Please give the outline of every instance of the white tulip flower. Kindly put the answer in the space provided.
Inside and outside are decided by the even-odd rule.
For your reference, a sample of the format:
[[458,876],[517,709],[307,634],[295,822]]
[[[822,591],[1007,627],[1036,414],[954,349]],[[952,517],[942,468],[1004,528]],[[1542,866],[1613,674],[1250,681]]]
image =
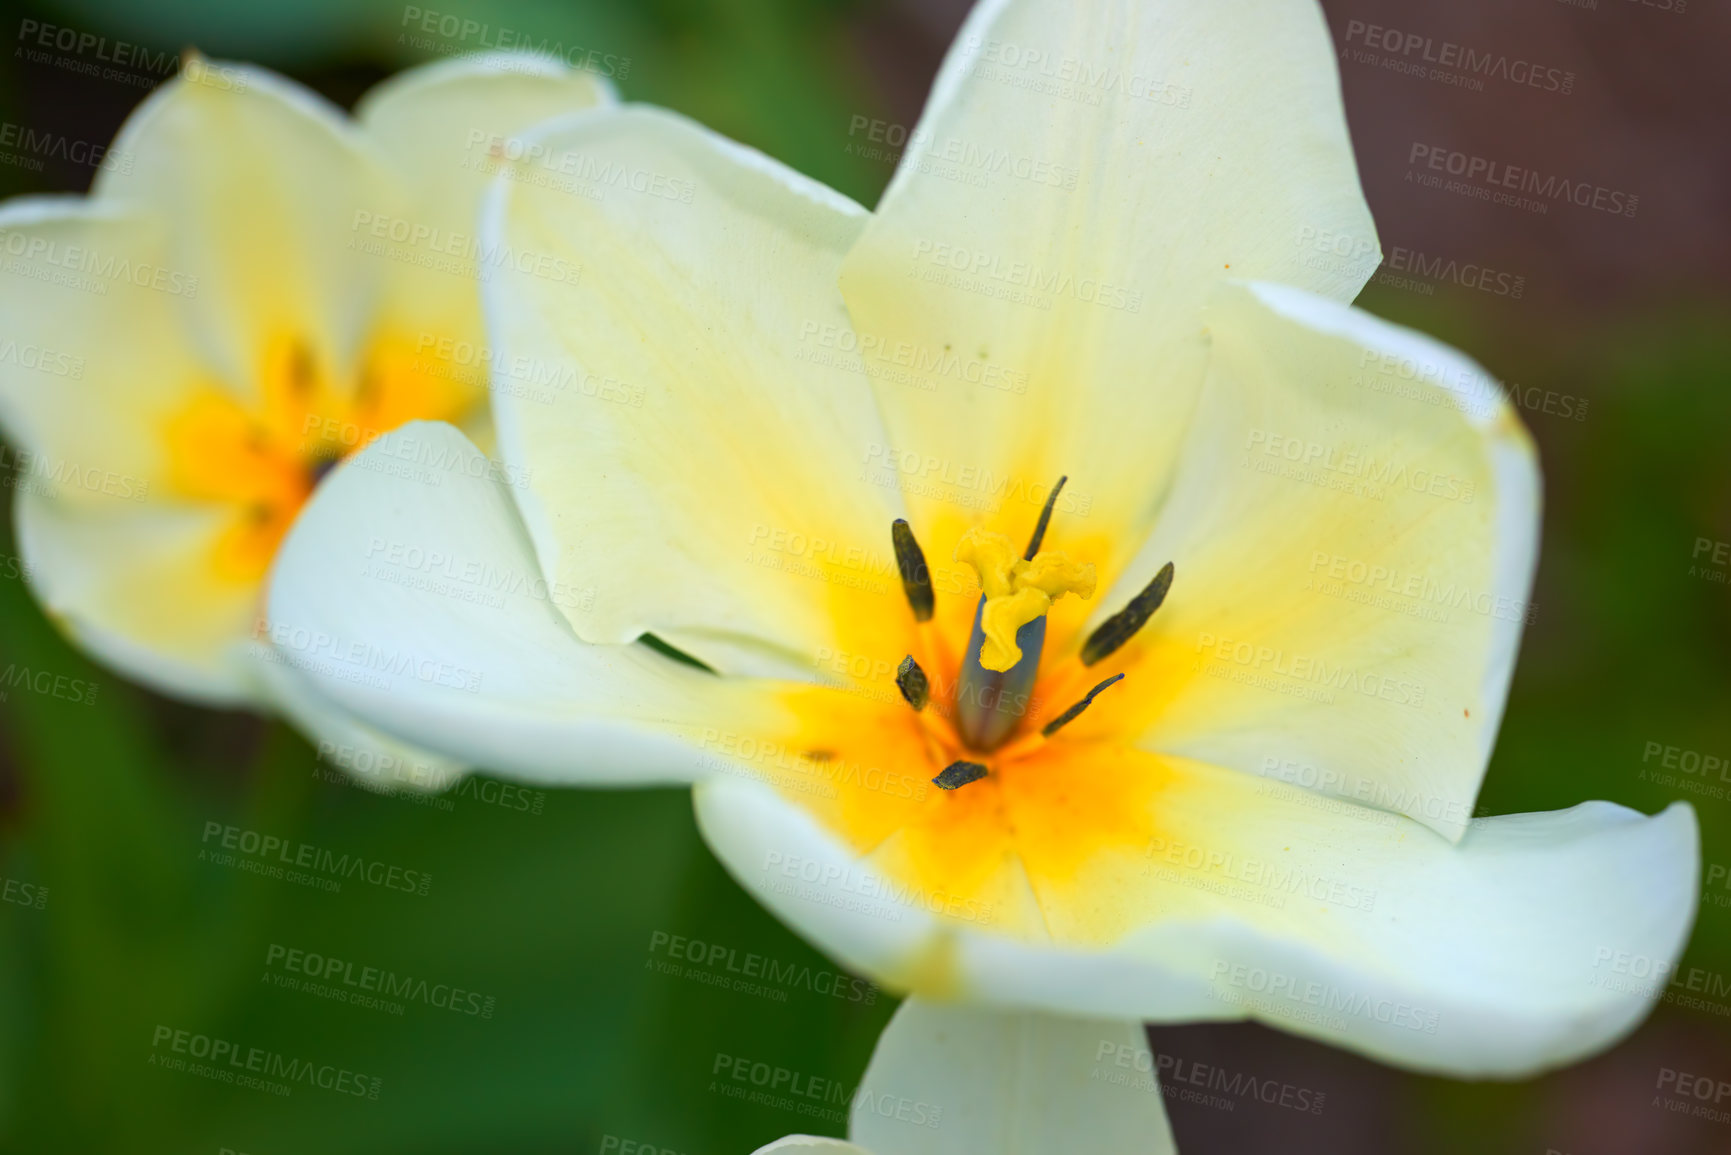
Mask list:
[[[1350,146],[1327,29],[1314,0],[985,0],[967,20],[876,213],[673,114],[642,108],[594,111],[541,126],[488,200],[485,235],[515,249],[564,254],[588,272],[576,291],[515,270],[486,286],[489,340],[545,390],[494,390],[502,459],[530,482],[512,487],[456,429],[429,422],[383,438],[330,478],[289,535],[271,596],[272,627],[323,641],[319,684],[375,726],[500,773],[568,785],[693,782],[702,834],[735,877],[808,940],[880,983],[935,1000],[1117,1020],[1258,1020],[1416,1070],[1509,1077],[1581,1058],[1632,1030],[1660,992],[1621,985],[1618,959],[1676,960],[1694,916],[1699,863],[1694,813],[1681,803],[1651,818],[1603,801],[1552,812],[1473,818],[1528,610],[1539,528],[1539,477],[1532,442],[1488,373],[1456,351],[1349,305],[1380,257]],[[357,576],[390,542],[498,577],[490,606]]]
[[424,770],[418,755],[356,723],[296,671],[297,652],[277,650],[263,632],[263,594],[280,541],[329,467],[385,431],[415,417],[452,421],[477,438],[491,436],[479,284],[512,260],[479,244],[474,219],[505,139],[545,117],[612,102],[606,82],[534,56],[499,53],[449,60],[405,72],[366,94],[353,121],[314,94],[264,70],[188,57],[181,72],[134,111],[100,164],[90,196],[21,196],[0,207],[0,296],[0,427],[17,448],[16,525],[24,566],[49,615],[84,649],[155,690],[202,704],[282,709],[367,771],[386,763]]

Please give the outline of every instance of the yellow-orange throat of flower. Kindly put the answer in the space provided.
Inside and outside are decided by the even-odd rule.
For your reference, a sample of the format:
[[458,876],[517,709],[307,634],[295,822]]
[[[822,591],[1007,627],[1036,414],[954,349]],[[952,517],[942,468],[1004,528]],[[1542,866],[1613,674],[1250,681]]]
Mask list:
[[[1152,836],[1158,796],[1179,781],[1163,759],[1137,751],[1128,739],[1145,725],[1169,688],[1145,686],[1135,698],[1094,699],[1125,676],[1099,667],[1117,655],[1140,675],[1152,655],[1162,674],[1170,670],[1170,640],[1138,636],[1167,596],[1175,571],[1168,563],[1128,603],[1083,637],[1081,603],[1097,591],[1093,565],[1041,548],[1063,481],[1045,502],[1027,549],[1018,552],[1008,537],[976,527],[958,529],[954,557],[977,572],[981,586],[970,607],[951,599],[952,583],[936,582],[910,524],[899,520],[891,526],[896,568],[914,624],[904,632],[911,650],[898,660],[877,640],[904,634],[885,623],[874,629],[858,620],[861,602],[838,592],[844,643],[865,647],[895,670],[895,692],[807,685],[787,691],[793,730],[738,754],[768,780],[928,910],[1016,929],[1042,925],[1040,916],[1008,910],[1030,883],[1038,891],[1115,848],[1137,855]],[[1092,703],[1094,724],[1068,729]],[[1048,611],[1065,610],[1048,643]],[[1107,547],[1104,540],[1087,540],[1079,548]]]
[[418,355],[409,341],[385,336],[370,342],[350,380],[339,380],[307,342],[288,336],[264,351],[255,398],[248,400],[241,391],[206,384],[163,424],[170,487],[180,497],[228,508],[229,516],[213,547],[209,564],[220,578],[240,583],[258,582],[268,570],[281,541],[319,480],[332,466],[383,433],[414,419],[458,420],[482,397],[485,383],[461,379]]

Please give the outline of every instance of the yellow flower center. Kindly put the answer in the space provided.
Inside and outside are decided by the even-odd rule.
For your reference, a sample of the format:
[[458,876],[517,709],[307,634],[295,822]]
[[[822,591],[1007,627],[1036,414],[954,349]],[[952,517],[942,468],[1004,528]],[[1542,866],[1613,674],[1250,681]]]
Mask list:
[[[1146,624],[1171,584],[1172,568],[1163,569],[1140,595],[1092,630],[1086,629],[1096,568],[1058,550],[1039,550],[1045,517],[1025,553],[1009,536],[953,518],[933,532],[956,542],[953,559],[965,568],[928,571],[906,525],[894,534],[900,576],[930,577],[925,589],[909,588],[906,600],[861,590],[840,576],[830,585],[838,642],[828,669],[853,675],[848,686],[800,686],[785,693],[793,728],[744,750],[752,772],[804,808],[888,880],[889,891],[933,913],[1022,937],[1096,941],[1118,932],[1120,910],[1101,907],[1071,922],[1070,896],[1089,893],[1082,880],[1114,862],[1139,870],[1163,806],[1182,778],[1165,759],[1135,750],[1131,742],[1191,676],[1182,646]],[[1076,556],[1108,556],[1113,543],[1096,532],[1067,539]],[[1127,669],[1131,676],[1088,706],[1091,696]]]
[[245,400],[243,391],[211,384],[201,387],[163,425],[170,488],[181,498],[228,507],[229,516],[213,547],[209,564],[220,578],[239,583],[258,582],[267,571],[282,540],[317,483],[332,466],[388,430],[413,419],[458,420],[480,400],[484,386],[433,371],[435,367],[417,357],[409,341],[385,336],[370,343],[352,374],[339,378],[310,343],[295,336],[284,336],[263,353],[255,398]]

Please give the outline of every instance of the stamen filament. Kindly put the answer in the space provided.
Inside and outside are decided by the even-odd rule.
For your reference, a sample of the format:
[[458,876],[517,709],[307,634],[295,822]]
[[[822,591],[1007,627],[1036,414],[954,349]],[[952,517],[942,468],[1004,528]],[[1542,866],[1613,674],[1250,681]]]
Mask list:
[[1092,702],[1097,695],[1107,688],[1124,678],[1125,674],[1121,672],[1095,685],[1082,699],[1071,706],[1041,729],[1041,735],[1048,738],[1061,728],[1082,714]]
[[1067,481],[1067,475],[1061,475],[1045,502],[1029,543],[1022,559],[1030,562],[1038,552],[1046,532],[1060,492]]
[[1174,565],[1169,561],[1140,593],[1134,596],[1125,608],[1106,620],[1088,637],[1081,650],[1081,661],[1086,666],[1092,666],[1120,648],[1136,634],[1160,606],[1167,595],[1174,576]]

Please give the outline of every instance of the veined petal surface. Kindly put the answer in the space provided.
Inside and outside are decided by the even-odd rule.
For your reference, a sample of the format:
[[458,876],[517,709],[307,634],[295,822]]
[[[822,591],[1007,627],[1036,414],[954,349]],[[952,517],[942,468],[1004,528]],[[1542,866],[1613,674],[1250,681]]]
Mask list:
[[1494,742],[1530,601],[1539,530],[1539,476],[1534,448],[1495,379],[1465,356],[1435,341],[1334,301],[1287,286],[1223,286],[1208,312],[1211,349],[1208,379],[1169,498],[1149,540],[1096,610],[1096,620],[1119,608],[1165,563],[1177,573],[1166,602],[1139,635],[1109,660],[1133,689],[1078,723],[1078,736],[1102,727],[1137,732],[1139,745],[1281,779],[1416,818],[1453,839],[1465,831]]
[[627,107],[558,121],[532,136],[535,155],[507,172],[490,209],[487,241],[516,251],[551,254],[582,269],[576,285],[508,267],[487,287],[488,317],[505,368],[493,387],[502,453],[513,467],[533,474],[521,505],[546,571],[562,583],[598,591],[594,606],[569,615],[581,636],[601,644],[629,641],[648,629],[728,672],[784,671],[813,678],[817,650],[835,646],[837,619],[870,620],[895,630],[907,613],[895,575],[889,528],[900,496],[862,481],[867,456],[884,441],[872,397],[856,365],[832,347],[848,330],[835,275],[864,221],[863,210],[822,186],[672,114]]
[[[1140,543],[1157,509],[1202,377],[1201,309],[1213,286],[1227,276],[1276,280],[1349,301],[1379,263],[1375,230],[1358,184],[1330,41],[1320,8],[1309,0],[1200,4],[1182,0],[989,0],[976,6],[951,49],[893,180],[843,271],[843,291],[878,388],[893,447],[921,466],[909,502],[917,524],[982,495],[1036,507],[1057,475],[1070,474],[1073,488],[1059,509],[1109,533],[1118,552],[1095,560],[1112,573]],[[1348,256],[1317,261],[1316,239],[1350,238]]]
[[[1123,750],[1116,759],[1079,760],[1072,770],[1098,778],[1122,813],[1115,826],[1081,848],[1074,836],[1075,794],[1061,782],[986,780],[966,789],[994,788],[977,803],[1010,814],[1014,836],[962,840],[979,868],[955,857],[949,875],[914,873],[907,839],[970,828],[936,809],[954,796],[942,796],[899,834],[901,849],[846,846],[807,812],[760,783],[707,779],[695,790],[700,829],[730,872],[772,910],[834,957],[886,984],[932,997],[1080,1015],[1166,1021],[1252,1018],[1414,1069],[1466,1076],[1516,1076],[1571,1061],[1613,1042],[1646,1015],[1659,990],[1622,988],[1612,965],[1621,956],[1675,961],[1694,917],[1699,868],[1695,819],[1686,803],[1649,818],[1601,801],[1558,812],[1476,819],[1458,846],[1411,820],[1205,764]],[[1013,887],[1031,893],[1035,920],[1001,898]]]
[[850,1137],[880,1155],[976,1155],[983,1152],[1015,1152],[1019,1155],[1176,1155],[1158,1083],[1141,1024],[939,1003],[912,996],[901,1004],[880,1038],[851,1112]]
[[284,660],[326,695],[388,734],[495,772],[544,782],[633,785],[679,782],[726,769],[740,733],[760,732],[774,707],[748,684],[719,678],[636,645],[594,646],[575,637],[561,608],[599,596],[543,577],[513,501],[510,474],[449,425],[416,422],[380,439],[334,472],[301,515],[284,546],[271,583],[269,637]]

